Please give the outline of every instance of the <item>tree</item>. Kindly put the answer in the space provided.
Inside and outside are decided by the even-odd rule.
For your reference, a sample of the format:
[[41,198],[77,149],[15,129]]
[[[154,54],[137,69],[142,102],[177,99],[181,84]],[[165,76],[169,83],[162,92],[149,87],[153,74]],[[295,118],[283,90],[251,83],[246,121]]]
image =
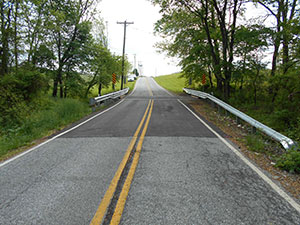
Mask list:
[[[236,34],[236,46],[235,50],[234,55],[238,58],[235,63],[235,79],[240,82],[239,90],[242,90],[244,82],[247,77],[250,78],[250,84],[253,82],[252,78],[256,81],[258,77],[260,70],[266,67],[266,63],[263,63],[264,53],[268,46],[268,41],[270,30],[262,25],[256,24],[250,24],[248,25],[243,25],[238,28]],[[256,73],[256,76],[252,75]]]
[[11,19],[11,17],[13,9],[13,5],[12,3],[8,1],[8,2],[1,1],[0,3],[1,23],[1,47],[0,45],[1,62],[0,75],[3,76],[8,73],[9,55],[9,40],[11,36],[12,17]]
[[[181,33],[190,38],[190,40],[194,40],[195,45],[202,45],[201,42],[205,44],[209,51],[209,57],[207,57],[207,64],[210,65],[217,80],[217,85],[218,89],[223,91],[224,99],[228,99],[230,95],[230,83],[232,75],[235,43],[237,24],[237,17],[241,12],[242,0],[227,0],[223,1],[211,0],[194,0],[190,1],[186,0],[166,0],[162,1],[154,0],[152,2],[161,6],[163,17],[158,23],[162,31],[166,34],[175,36],[174,40],[181,39]],[[189,32],[182,31],[178,27],[183,24],[178,20],[178,16],[186,19],[191,22],[188,27],[184,26],[182,29],[188,28]],[[194,34],[200,30],[203,30],[205,36],[197,36]],[[190,50],[189,47],[184,50],[190,56]],[[197,37],[202,39],[195,39],[192,37]]]
[[75,51],[78,51],[80,46],[88,39],[85,25],[86,27],[88,21],[85,17],[89,9],[92,5],[94,1],[92,0],[82,0],[76,1],[66,0],[62,1],[56,0],[52,0],[48,6],[49,8],[50,16],[49,14],[48,26],[53,33],[53,37],[52,40],[56,54],[57,62],[57,67],[56,74],[54,78],[53,87],[53,97],[57,97],[58,85],[60,86],[60,97],[63,97],[63,73],[67,68],[69,63],[72,59],[74,55]]
[[273,16],[276,22],[276,25],[273,36],[274,36],[273,40],[274,50],[273,54],[272,65],[271,76],[274,76],[276,71],[277,65],[277,58],[279,54],[280,45],[282,45],[282,63],[283,73],[286,73],[293,63],[290,57],[290,53],[289,49],[293,40],[293,39],[297,38],[297,34],[292,31],[294,26],[298,26],[299,20],[299,14],[300,6],[298,0],[257,0],[256,2],[265,8],[270,15]]
[[90,62],[90,68],[91,74],[91,78],[87,83],[88,85],[86,91],[85,96],[87,96],[91,88],[97,84],[99,84],[98,94],[101,95],[102,86],[107,86],[111,80],[111,76],[112,72],[110,75],[111,69],[111,64],[113,63],[113,59],[111,54],[108,49],[103,46],[101,42],[97,42],[99,43],[94,43],[92,48],[93,50],[92,54],[93,54],[92,60]]
[[[107,42],[104,33],[104,26],[101,20],[96,20],[94,18],[97,0],[22,0],[0,1],[0,44],[0,76],[10,75],[21,79],[18,71],[22,71],[24,77],[31,74],[38,74],[42,73],[49,82],[53,80],[53,87],[52,94],[55,98],[59,94],[60,97],[75,96],[84,96],[87,84],[82,75],[90,75],[96,73],[96,84],[107,86],[108,78],[112,72],[119,70],[119,57],[111,54],[107,49]],[[99,68],[99,72],[93,68]]]

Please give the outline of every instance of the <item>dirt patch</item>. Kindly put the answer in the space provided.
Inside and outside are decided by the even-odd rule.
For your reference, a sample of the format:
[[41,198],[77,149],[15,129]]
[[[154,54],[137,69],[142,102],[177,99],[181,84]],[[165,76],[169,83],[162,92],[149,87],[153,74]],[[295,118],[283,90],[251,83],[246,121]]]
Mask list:
[[218,112],[215,108],[204,100],[199,99],[189,101],[189,105],[198,113],[208,121],[216,126],[229,136],[228,138],[237,145],[240,151],[255,164],[259,167],[271,174],[273,180],[280,182],[281,186],[288,192],[297,199],[300,199],[300,174],[292,174],[281,170],[275,167],[275,162],[271,159],[275,156],[281,151],[285,151],[278,146],[270,143],[270,151],[261,153],[250,151],[245,143],[245,139],[249,134],[251,132],[251,128],[244,125],[238,124],[235,119]]

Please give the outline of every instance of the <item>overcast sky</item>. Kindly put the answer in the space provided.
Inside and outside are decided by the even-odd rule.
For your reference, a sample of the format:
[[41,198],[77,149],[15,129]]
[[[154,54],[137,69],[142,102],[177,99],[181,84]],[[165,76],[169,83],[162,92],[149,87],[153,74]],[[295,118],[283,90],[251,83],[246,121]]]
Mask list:
[[102,17],[106,26],[107,23],[108,38],[109,42],[108,45],[111,51],[119,55],[122,55],[123,41],[124,25],[117,24],[117,21],[122,22],[126,20],[129,22],[134,22],[134,25],[127,25],[126,42],[126,47],[125,51],[132,65],[134,66],[134,56],[136,53],[136,64],[142,64],[143,71],[143,75],[148,76],[152,76],[168,74],[180,71],[180,68],[176,66],[177,62],[158,53],[156,48],[154,46],[155,43],[159,41],[159,37],[156,37],[153,33],[154,24],[160,17],[158,7],[154,7],[149,1],[145,0],[102,0],[98,6],[101,12],[100,16]]

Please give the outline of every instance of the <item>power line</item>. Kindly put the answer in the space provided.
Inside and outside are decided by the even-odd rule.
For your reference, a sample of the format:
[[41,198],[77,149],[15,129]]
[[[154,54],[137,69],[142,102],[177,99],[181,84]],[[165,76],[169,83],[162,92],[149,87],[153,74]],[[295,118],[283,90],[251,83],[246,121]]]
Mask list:
[[127,22],[126,20],[123,22],[117,22],[117,24],[120,24],[124,25],[124,33],[123,48],[122,63],[122,70],[121,85],[121,90],[123,89],[124,77],[124,67],[125,53],[125,49],[126,33],[126,29],[127,25],[134,24],[134,22]]

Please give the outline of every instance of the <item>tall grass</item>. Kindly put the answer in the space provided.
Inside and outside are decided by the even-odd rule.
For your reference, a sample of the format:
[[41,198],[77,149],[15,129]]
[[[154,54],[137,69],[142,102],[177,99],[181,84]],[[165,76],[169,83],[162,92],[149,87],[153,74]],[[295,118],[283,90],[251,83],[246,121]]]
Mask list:
[[9,128],[3,129],[1,130],[0,143],[0,160],[11,154],[11,151],[19,147],[29,145],[33,140],[38,139],[50,134],[54,131],[60,129],[66,125],[80,119],[81,118],[91,112],[91,111],[87,103],[79,100],[73,99],[58,99],[48,98],[44,100],[47,104],[40,110],[36,110],[28,114],[21,125],[15,125]]
[[[61,129],[65,126],[80,119],[91,112],[91,110],[87,102],[83,102],[82,100],[74,99],[63,99],[48,97],[41,97],[32,101],[29,105],[19,109],[25,111],[22,114],[21,123],[16,121],[10,121],[9,125],[5,127],[0,127],[0,161],[14,154],[19,147],[32,145],[34,140],[41,138]],[[114,91],[111,86],[102,90],[102,94],[106,94]],[[133,90],[135,82],[128,82],[125,86]],[[97,96],[96,87],[93,91],[92,95]],[[116,86],[116,91],[120,89],[118,83]]]

